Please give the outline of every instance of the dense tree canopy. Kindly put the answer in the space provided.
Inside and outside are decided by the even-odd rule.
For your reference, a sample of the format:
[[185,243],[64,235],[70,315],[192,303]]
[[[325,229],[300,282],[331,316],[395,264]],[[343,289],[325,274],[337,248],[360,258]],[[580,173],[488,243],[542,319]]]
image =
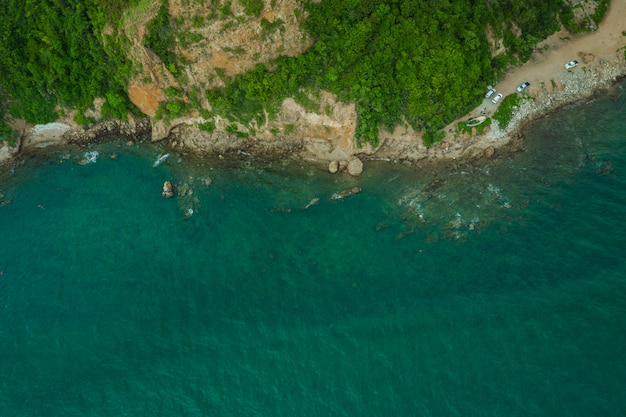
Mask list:
[[[259,65],[253,71],[230,80],[224,89],[208,92],[208,98],[218,112],[239,116],[242,121],[250,121],[260,109],[278,103],[280,98],[292,94],[300,87],[331,90],[342,100],[356,103],[359,118],[357,138],[377,144],[379,127],[391,129],[404,118],[416,129],[433,133],[478,103],[486,88],[508,65],[527,60],[535,44],[559,28],[558,13],[567,8],[561,0],[507,0],[503,1],[481,0],[324,0],[317,4],[307,4],[309,16],[304,25],[315,42],[313,49],[294,59],[282,58],[273,64],[271,72],[266,65]],[[486,36],[488,24],[509,50],[507,54],[493,60]]]
[[124,117],[129,103],[125,93],[123,71],[124,63],[123,54],[115,54],[115,44],[107,54],[103,43],[102,32],[108,17],[121,13],[122,1],[116,0],[3,0],[0,11],[0,84],[11,99],[3,103],[12,115],[25,118],[29,122],[35,123],[50,122],[59,117],[55,106],[62,105],[83,110],[89,107],[96,96],[122,97],[121,101],[109,101],[104,110],[114,117]]
[[[483,95],[485,86],[498,78],[507,66],[528,60],[537,42],[559,28],[561,21],[576,30],[571,7],[561,0],[323,0],[319,2],[303,2],[309,14],[303,25],[315,43],[307,52],[297,57],[281,57],[272,62],[259,64],[251,71],[226,80],[226,87],[208,91],[207,96],[213,112],[244,123],[272,116],[284,98],[325,89],[335,93],[341,100],[355,103],[358,114],[357,138],[377,144],[379,128],[391,129],[404,119],[416,129],[432,134],[477,104]],[[58,105],[86,110],[97,96],[108,98],[103,110],[107,116],[123,118],[132,106],[125,92],[130,71],[125,48],[119,37],[102,35],[107,22],[118,22],[124,9],[139,0],[3,0],[0,16],[0,114],[7,113],[34,123],[50,122],[58,118]],[[174,32],[178,23],[168,15],[168,0],[162,0],[158,15],[148,24],[145,44],[153,49],[175,76],[182,77],[185,62],[176,56],[176,43],[181,41]],[[246,16],[258,16],[269,1],[241,0]],[[493,57],[487,37],[488,29],[507,49],[506,53]],[[231,15],[231,1],[215,0],[209,4],[223,17]],[[262,21],[262,31],[277,30],[274,26]],[[600,0],[599,15],[605,11],[608,0]],[[7,132],[0,121],[0,131]]]

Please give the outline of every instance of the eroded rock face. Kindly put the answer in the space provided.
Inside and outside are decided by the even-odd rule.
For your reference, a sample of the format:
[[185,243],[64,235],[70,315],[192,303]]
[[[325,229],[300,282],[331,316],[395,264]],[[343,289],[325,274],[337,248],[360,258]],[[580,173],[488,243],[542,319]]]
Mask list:
[[51,145],[57,145],[66,143],[64,136],[71,128],[69,125],[55,122],[41,125],[36,125],[26,136],[23,142],[23,148],[44,148]]
[[347,170],[350,175],[355,176],[360,176],[363,171],[363,163],[360,159],[355,157],[351,159],[348,163]]
[[7,144],[4,142],[0,142],[0,165],[11,160],[19,151],[19,144],[15,146],[11,146]]
[[131,116],[127,122],[110,120],[101,122],[91,126],[88,129],[78,128],[67,130],[62,137],[69,143],[78,144],[87,144],[113,137],[123,136],[128,138],[139,139],[145,137],[150,131],[151,127],[149,119],[135,119]]
[[361,187],[352,187],[352,188],[339,191],[333,194],[331,197],[332,200],[337,200],[345,198],[361,192],[362,191]]
[[166,99],[165,95],[162,90],[158,88],[155,84],[149,84],[134,82],[129,85],[128,94],[131,101],[145,114],[151,117],[154,117],[160,103]]
[[166,124],[162,119],[152,125],[152,133],[151,140],[155,142],[166,138],[170,135],[171,127]]

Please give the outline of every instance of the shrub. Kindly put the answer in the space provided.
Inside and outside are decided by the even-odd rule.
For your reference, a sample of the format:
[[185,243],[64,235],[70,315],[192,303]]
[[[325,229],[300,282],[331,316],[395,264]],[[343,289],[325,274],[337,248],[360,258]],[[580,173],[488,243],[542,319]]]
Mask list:
[[521,97],[517,94],[512,94],[505,97],[498,108],[493,117],[499,124],[500,128],[505,129],[509,124],[511,120],[513,113],[514,109],[518,106],[521,101]]
[[240,0],[241,5],[244,7],[244,11],[247,15],[252,16],[258,16],[262,11],[264,7],[263,0]]
[[165,106],[166,110],[168,111],[171,118],[176,118],[182,115],[185,111],[185,104],[181,101],[171,101],[173,102],[168,102]]
[[85,116],[83,112],[80,111],[79,110],[73,119],[79,125],[87,125],[94,122],[94,119],[89,117]]
[[238,128],[236,124],[230,124],[230,125],[226,127],[226,132],[229,134],[237,134],[238,132]]
[[14,142],[18,135],[16,131],[9,126],[2,120],[3,116],[1,109],[0,110],[0,142],[5,141],[10,144],[14,143]]
[[210,133],[214,132],[216,127],[214,122],[207,122],[198,124],[199,129],[207,132]]
[[430,146],[434,143],[441,141],[445,136],[445,131],[441,130],[440,131],[432,132],[425,132],[422,138],[425,145],[426,146]]

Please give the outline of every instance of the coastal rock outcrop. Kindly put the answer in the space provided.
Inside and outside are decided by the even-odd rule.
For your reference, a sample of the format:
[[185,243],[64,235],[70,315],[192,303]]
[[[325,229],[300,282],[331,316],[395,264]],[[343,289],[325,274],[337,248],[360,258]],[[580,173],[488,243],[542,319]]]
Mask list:
[[17,142],[13,147],[5,142],[0,142],[0,164],[2,164],[13,159],[15,155],[17,155],[20,149],[20,143],[19,138]]
[[334,193],[331,197],[332,200],[339,200],[359,193],[362,191],[361,187],[356,186],[349,189],[342,190]]
[[163,185],[163,187],[162,196],[166,198],[170,198],[174,196],[173,186],[172,185],[170,181],[165,181]]
[[72,144],[85,145],[115,137],[123,136],[130,139],[138,139],[143,138],[149,135],[151,131],[151,124],[148,118],[135,119],[133,116],[130,116],[128,121],[123,121],[109,120],[97,123],[86,128],[78,128],[68,129],[63,136],[63,139]]
[[35,125],[26,135],[22,144],[24,148],[45,148],[52,145],[65,144],[66,142],[64,137],[66,133],[71,130],[70,126],[64,123],[54,122],[56,123],[42,124]]
[[158,120],[152,127],[151,136],[151,140],[154,142],[159,141],[168,137],[171,130],[171,126],[169,126],[162,120]]

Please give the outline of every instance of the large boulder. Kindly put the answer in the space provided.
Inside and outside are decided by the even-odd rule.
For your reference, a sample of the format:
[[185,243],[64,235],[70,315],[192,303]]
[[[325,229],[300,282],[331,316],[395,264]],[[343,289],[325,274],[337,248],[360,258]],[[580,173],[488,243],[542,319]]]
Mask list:
[[351,159],[348,163],[347,169],[349,174],[353,176],[360,176],[363,171],[363,163],[360,159],[355,157]]
[[170,181],[165,181],[163,187],[162,196],[166,198],[170,198],[174,196],[173,186],[172,185]]
[[339,162],[336,160],[334,160],[329,163],[328,169],[331,174],[334,174],[338,172],[339,168]]
[[162,119],[152,125],[152,133],[151,140],[154,142],[159,141],[168,137],[172,128],[166,124]]

